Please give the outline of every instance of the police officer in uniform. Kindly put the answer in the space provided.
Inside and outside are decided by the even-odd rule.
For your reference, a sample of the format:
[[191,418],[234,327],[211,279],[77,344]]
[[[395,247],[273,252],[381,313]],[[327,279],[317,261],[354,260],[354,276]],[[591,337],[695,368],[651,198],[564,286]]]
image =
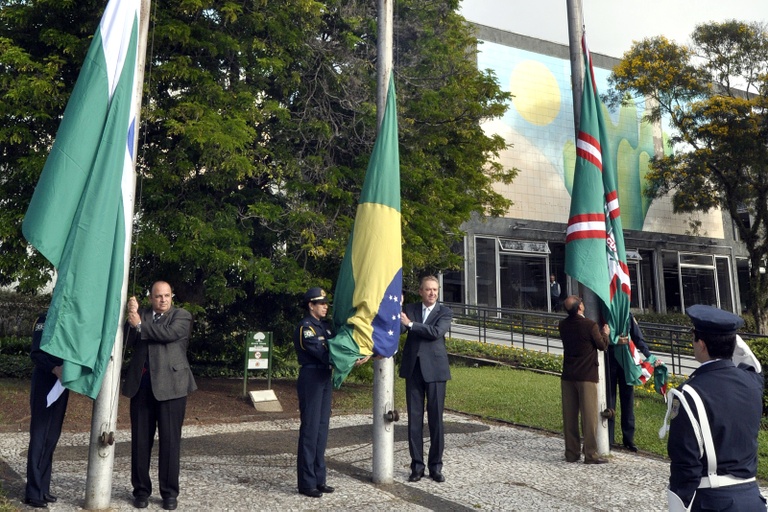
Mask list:
[[301,423],[299,433],[297,465],[298,491],[308,497],[319,498],[324,493],[333,493],[334,488],[326,484],[326,475],[325,452],[328,435],[331,406],[332,374],[329,356],[328,339],[334,335],[331,324],[324,320],[328,310],[328,303],[326,292],[317,286],[309,289],[303,296],[302,304],[307,309],[307,313],[295,330],[293,340],[300,368],[297,386]]
[[47,396],[61,375],[63,361],[59,358],[52,356],[40,349],[40,345],[47,314],[43,313],[37,319],[33,327],[31,358],[34,364],[30,394],[30,405],[31,411],[30,434],[27,458],[27,481],[25,491],[25,504],[35,508],[47,508],[47,503],[54,503],[58,498],[50,493],[53,454],[60,436],[67,406],[69,390],[65,390],[51,406],[47,407]]
[[758,434],[762,411],[762,395],[764,382],[760,364],[747,346],[735,333],[745,323],[736,315],[710,306],[696,305],[685,310],[694,325],[694,356],[702,364],[679,389],[670,391],[668,416],[669,424],[668,453],[671,461],[668,498],[671,511],[680,510],[754,511],[767,509],[755,479],[757,468]]

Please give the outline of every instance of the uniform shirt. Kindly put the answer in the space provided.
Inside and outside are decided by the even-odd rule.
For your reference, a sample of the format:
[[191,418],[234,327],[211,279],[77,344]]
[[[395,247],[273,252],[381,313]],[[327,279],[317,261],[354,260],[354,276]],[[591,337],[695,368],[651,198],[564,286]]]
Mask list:
[[33,330],[32,344],[30,356],[35,366],[45,373],[51,373],[54,367],[63,365],[63,360],[57,357],[51,355],[41,349],[40,345],[47,316],[47,312],[42,314],[36,319]]
[[324,320],[317,319],[310,315],[306,315],[295,330],[293,339],[298,361],[301,366],[311,364],[330,365],[328,344],[328,340],[334,336],[330,323]]
[[[762,411],[763,376],[745,365],[735,366],[732,361],[726,359],[711,362],[698,368],[686,383],[695,389],[701,397],[708,417],[717,459],[717,474],[745,478],[757,476],[757,440]],[[688,503],[699,485],[701,478],[707,474],[707,456],[700,458],[699,446],[687,413],[675,397],[672,407],[668,444],[668,453],[671,461],[669,488]],[[698,414],[692,400],[685,396],[694,413]]]

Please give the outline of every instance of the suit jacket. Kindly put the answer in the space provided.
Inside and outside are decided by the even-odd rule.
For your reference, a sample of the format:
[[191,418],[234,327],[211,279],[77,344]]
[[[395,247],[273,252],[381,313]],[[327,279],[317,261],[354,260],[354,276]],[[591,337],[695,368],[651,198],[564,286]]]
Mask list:
[[146,308],[140,312],[141,326],[140,334],[134,327],[129,329],[126,345],[133,348],[133,355],[130,362],[123,387],[123,394],[128,397],[132,397],[138,392],[141,382],[144,363],[148,360],[152,388],[155,398],[160,401],[183,397],[197,388],[187,357],[187,351],[193,320],[191,314],[183,309],[172,307],[161,318],[154,322],[152,308]]
[[562,380],[573,381],[586,381],[599,382],[597,350],[606,350],[609,343],[608,336],[602,334],[598,325],[593,321],[580,315],[570,315],[559,322],[559,330],[563,345],[564,355]]
[[417,360],[419,361],[421,372],[425,382],[437,382],[451,380],[447,350],[445,346],[445,335],[449,330],[452,320],[452,311],[446,307],[436,303],[428,317],[426,323],[422,322],[422,302],[406,305],[404,311],[413,324],[412,329],[406,329],[403,325],[401,332],[408,331],[403,351],[399,376],[405,378],[411,377]]

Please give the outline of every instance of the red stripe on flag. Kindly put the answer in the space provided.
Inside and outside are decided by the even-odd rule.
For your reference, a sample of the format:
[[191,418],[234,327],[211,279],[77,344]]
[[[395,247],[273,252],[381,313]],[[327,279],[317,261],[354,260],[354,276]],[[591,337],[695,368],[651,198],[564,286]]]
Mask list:
[[605,231],[595,230],[582,230],[569,233],[566,237],[566,243],[576,240],[585,239],[603,239],[605,236]]
[[582,222],[604,222],[604,215],[603,211],[598,213],[589,213],[579,214],[572,216],[569,220],[568,224],[571,225]]
[[601,146],[598,139],[597,139],[590,134],[582,131],[579,131],[576,150],[577,152],[577,156],[593,164],[602,172],[602,153]]

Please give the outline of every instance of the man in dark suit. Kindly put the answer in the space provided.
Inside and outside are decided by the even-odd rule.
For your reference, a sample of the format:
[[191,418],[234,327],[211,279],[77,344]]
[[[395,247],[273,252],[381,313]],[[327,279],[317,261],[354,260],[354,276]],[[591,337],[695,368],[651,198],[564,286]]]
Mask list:
[[425,465],[423,458],[423,421],[425,396],[427,403],[427,413],[430,436],[430,447],[428,457],[428,465],[430,477],[437,482],[445,481],[442,471],[442,458],[444,447],[443,413],[446,389],[446,383],[450,378],[450,372],[447,351],[445,345],[445,335],[449,329],[452,321],[452,310],[438,304],[439,282],[435,276],[427,276],[421,279],[419,294],[423,300],[419,303],[406,305],[401,314],[401,332],[408,332],[403,351],[399,376],[406,379],[406,401],[408,418],[409,448],[412,461],[409,481],[414,482],[419,481],[424,474]]
[[746,344],[735,333],[743,324],[743,320],[734,314],[711,306],[695,305],[685,309],[694,326],[693,339],[694,356],[701,364],[683,385],[669,393],[667,418],[669,422],[668,452],[670,461],[670,473],[668,499],[670,510],[688,510],[751,511],[764,510],[766,506],[755,478],[758,464],[758,437],[762,415],[762,401],[764,381],[760,364]]
[[607,324],[603,325],[602,332],[596,323],[584,316],[585,306],[580,298],[572,295],[565,299],[564,307],[569,316],[559,322],[559,330],[563,345],[564,356],[561,383],[562,404],[565,445],[565,459],[569,462],[580,461],[581,449],[579,430],[579,414],[583,430],[585,464],[601,464],[608,461],[598,456],[596,439],[598,422],[597,388],[599,380],[597,350],[605,351],[608,346],[610,329]]
[[191,314],[184,309],[172,307],[172,289],[167,282],[159,281],[153,284],[150,295],[151,306],[139,312],[136,297],[131,297],[128,302],[128,320],[129,329],[126,346],[134,349],[123,387],[123,395],[130,397],[131,437],[131,477],[133,488],[134,504],[135,508],[146,508],[152,491],[152,485],[149,473],[151,454],[155,432],[159,431],[159,486],[163,509],[172,510],[177,508],[179,485],[181,431],[184,420],[187,394],[197,389],[187,358],[187,351],[193,320]]
[[[616,351],[621,349],[620,345],[627,345],[630,339],[634,344],[636,350],[643,354],[646,360],[651,357],[651,352],[643,337],[642,332],[634,316],[629,314],[629,338],[620,337],[617,345],[610,344],[608,348],[608,375],[606,381],[606,396],[607,408],[616,410],[617,396],[620,403],[620,420],[622,435],[622,443],[624,447],[633,452],[637,453],[638,449],[634,442],[635,425],[634,404],[634,386],[627,383],[625,372],[616,356]],[[615,415],[608,419],[609,444],[613,446],[615,442]],[[653,365],[658,366],[663,364],[662,359],[656,359]]]
[[35,508],[47,508],[47,503],[57,502],[57,498],[50,493],[53,455],[60,436],[67,406],[69,390],[65,389],[55,402],[47,406],[47,395],[61,377],[63,361],[59,358],[52,356],[40,349],[40,344],[47,314],[43,313],[37,319],[34,325],[32,337],[32,347],[30,356],[34,364],[30,394],[30,407],[31,411],[30,434],[27,458],[27,478],[24,503]]

